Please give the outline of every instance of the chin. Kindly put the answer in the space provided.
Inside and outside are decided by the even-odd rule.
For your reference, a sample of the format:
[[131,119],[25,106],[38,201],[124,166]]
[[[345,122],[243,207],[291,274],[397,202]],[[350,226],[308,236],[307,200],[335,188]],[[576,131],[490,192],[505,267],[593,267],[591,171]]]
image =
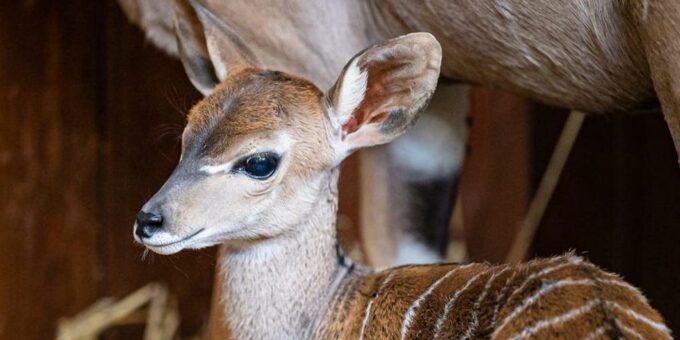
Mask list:
[[176,244],[165,246],[153,246],[145,244],[146,248],[147,248],[155,253],[163,255],[170,255],[175,254],[185,249],[184,245]]
[[159,254],[166,255],[174,254],[186,249],[197,249],[205,247],[205,242],[202,242],[198,235],[205,230],[201,228],[187,236],[181,237],[168,232],[161,232],[156,234],[149,238],[141,239],[136,238],[137,241],[142,243],[145,247],[154,252]]

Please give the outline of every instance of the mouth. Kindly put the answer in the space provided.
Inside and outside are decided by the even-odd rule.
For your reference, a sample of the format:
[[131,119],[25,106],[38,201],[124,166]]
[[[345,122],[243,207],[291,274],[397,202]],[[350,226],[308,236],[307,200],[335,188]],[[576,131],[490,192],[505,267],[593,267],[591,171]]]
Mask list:
[[157,253],[164,254],[170,254],[178,252],[185,248],[186,243],[205,230],[205,228],[201,228],[193,233],[183,238],[171,242],[163,243],[154,243],[146,242],[142,240],[142,244],[153,251]]

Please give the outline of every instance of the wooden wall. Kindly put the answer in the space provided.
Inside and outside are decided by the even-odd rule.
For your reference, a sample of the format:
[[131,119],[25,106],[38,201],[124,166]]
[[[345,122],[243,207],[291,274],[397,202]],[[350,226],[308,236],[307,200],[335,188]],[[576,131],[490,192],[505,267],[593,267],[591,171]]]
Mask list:
[[[654,307],[663,314],[672,330],[680,331],[680,249],[680,170],[670,134],[659,111],[643,114],[594,114],[587,117],[534,241],[530,256],[552,256],[573,250],[600,266],[620,274],[643,291]],[[461,185],[465,225],[465,237],[471,259],[480,261],[502,262],[528,202],[539,182],[569,111],[531,103],[518,97],[497,91],[474,89],[472,96],[472,125],[470,130],[469,147]]]
[[531,153],[529,120],[531,104],[528,100],[505,92],[477,87],[471,89],[471,101],[467,153],[459,186],[464,224],[464,235],[468,255],[471,260],[499,263],[504,260],[512,244],[516,232],[525,213],[531,195],[530,160]]
[[[670,134],[660,112],[648,114],[624,115],[592,115],[587,117],[544,218],[535,239],[533,255],[544,256],[562,253],[572,249],[584,255],[597,264],[620,274],[643,291],[653,306],[659,310],[676,333],[680,331],[680,218],[680,170]],[[566,117],[566,111],[539,106],[533,106],[533,177],[536,184],[546,164],[553,144]]]
[[[143,249],[133,244],[131,223],[140,206],[165,180],[178,156],[178,136],[181,131],[184,110],[199,97],[188,83],[179,63],[168,58],[144,41],[141,33],[127,23],[114,1],[73,0],[63,1],[36,0],[5,2],[0,10],[0,339],[44,339],[53,337],[58,317],[73,315],[103,296],[123,296],[150,281],[166,281],[179,296],[185,334],[193,333],[203,324],[208,309],[214,262],[211,251],[186,253],[171,257],[149,256],[142,260]],[[139,330],[132,327],[109,333],[114,338],[135,338]]]

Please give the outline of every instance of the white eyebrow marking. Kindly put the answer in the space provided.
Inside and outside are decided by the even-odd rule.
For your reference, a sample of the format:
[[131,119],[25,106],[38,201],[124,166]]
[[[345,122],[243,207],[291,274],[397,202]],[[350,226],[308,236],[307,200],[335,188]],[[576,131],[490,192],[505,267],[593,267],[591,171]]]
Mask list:
[[209,175],[212,175],[223,172],[228,171],[231,169],[233,162],[226,162],[228,163],[224,163],[216,165],[206,165],[202,166],[199,170]]
[[286,153],[286,150],[290,149],[292,142],[291,138],[286,134],[279,134],[267,142],[275,147],[268,149],[263,149],[259,152],[255,147],[251,147],[245,151],[241,149],[241,154],[233,155],[233,159],[224,163],[213,165],[205,165],[200,167],[199,171],[203,172],[209,175],[212,175],[230,171],[236,162],[241,159],[246,155],[261,152],[273,152],[282,156]]

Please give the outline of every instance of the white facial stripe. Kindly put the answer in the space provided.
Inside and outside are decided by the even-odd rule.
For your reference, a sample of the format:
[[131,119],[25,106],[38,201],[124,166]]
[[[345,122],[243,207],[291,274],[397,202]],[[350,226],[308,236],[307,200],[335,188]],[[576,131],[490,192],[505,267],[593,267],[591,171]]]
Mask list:
[[284,133],[280,133],[270,139],[255,144],[266,144],[271,146],[267,148],[253,148],[249,152],[242,151],[236,154],[238,155],[226,162],[214,165],[205,165],[199,168],[199,171],[211,175],[230,171],[236,162],[246,155],[264,152],[273,152],[282,155],[291,148],[292,141],[288,134]]
[[336,128],[338,128],[346,122],[354,111],[364,99],[367,87],[368,75],[368,71],[362,71],[357,64],[359,58],[355,58],[346,70],[338,96],[337,106],[334,108],[336,113]]
[[199,170],[209,175],[212,175],[223,172],[226,172],[232,169],[234,162],[235,161],[231,161],[229,162],[216,165],[208,165],[202,166]]

